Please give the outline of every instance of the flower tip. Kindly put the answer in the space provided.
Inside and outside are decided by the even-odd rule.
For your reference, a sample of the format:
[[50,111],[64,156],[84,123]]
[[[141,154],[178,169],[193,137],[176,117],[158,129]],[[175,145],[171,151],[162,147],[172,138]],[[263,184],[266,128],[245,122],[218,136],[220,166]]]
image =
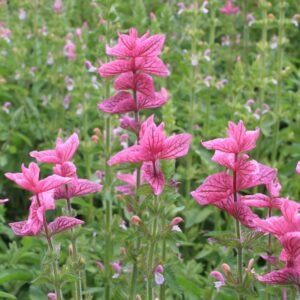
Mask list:
[[7,199],[0,199],[0,205],[2,205],[8,202],[10,200],[6,198]]
[[180,217],[176,217],[172,219],[174,220],[171,221],[171,225],[174,226],[182,222],[184,222],[184,220]]

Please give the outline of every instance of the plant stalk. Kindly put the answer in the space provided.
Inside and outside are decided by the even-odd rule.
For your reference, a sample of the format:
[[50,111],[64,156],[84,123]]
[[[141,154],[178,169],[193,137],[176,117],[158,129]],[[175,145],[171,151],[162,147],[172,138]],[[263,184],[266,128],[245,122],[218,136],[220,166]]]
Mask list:
[[275,105],[275,110],[276,122],[274,128],[274,132],[275,132],[273,141],[272,150],[272,162],[274,163],[276,160],[277,155],[278,151],[277,151],[279,131],[280,121],[281,108],[282,86],[283,85],[282,78],[282,73],[284,57],[284,48],[283,43],[284,33],[285,11],[285,1],[281,0],[280,1],[280,7],[279,26],[278,31],[279,29],[278,44],[279,42],[278,48],[279,46],[278,53],[278,58],[277,81],[277,85]]
[[[135,258],[134,261],[133,265],[132,278],[131,276],[130,290],[129,299],[131,300],[135,300],[136,298],[136,293],[138,269],[137,263],[138,264],[137,258]],[[137,167],[136,180],[136,192],[134,197],[136,210],[139,206],[139,200],[138,191],[140,186],[141,176],[141,167]],[[139,111],[134,112],[135,122],[139,129],[140,123],[140,118]],[[138,253],[140,248],[141,240],[139,236],[138,236],[135,248],[135,253]],[[133,96],[136,106],[138,108],[137,95],[136,91],[133,91]],[[136,142],[138,145],[139,141],[139,130],[137,130],[136,135]]]
[[[154,260],[154,251],[156,244],[156,237],[158,226],[158,222],[157,211],[156,213],[153,221],[152,232],[150,242],[150,246],[148,260],[148,271],[147,269],[148,276],[147,280],[148,286],[147,296],[147,300],[153,300],[154,298],[153,280]],[[155,207],[158,205],[159,201],[159,197],[155,195]]]
[[[237,276],[239,285],[242,285],[243,283],[243,276],[242,272],[243,266],[243,260],[242,256],[243,254],[243,250],[241,244],[241,228],[240,223],[236,218],[235,222],[236,228],[236,234],[238,241],[239,239],[239,244],[237,248]],[[233,183],[234,201],[235,203],[238,201],[237,186],[237,172],[235,171],[233,171]],[[238,156],[236,153],[235,156],[235,166],[238,158]],[[244,298],[240,293],[239,296],[239,300],[243,300]]]
[[[59,275],[58,265],[56,253],[55,253],[51,237],[49,233],[48,226],[45,215],[43,215],[43,224],[46,240],[47,238],[48,247],[51,253],[51,257],[53,254],[55,258],[53,262],[52,263],[52,269],[54,277],[54,286],[56,297],[57,300],[63,300],[63,295],[60,282]],[[39,194],[36,194],[37,201],[40,208],[41,205],[39,197]]]

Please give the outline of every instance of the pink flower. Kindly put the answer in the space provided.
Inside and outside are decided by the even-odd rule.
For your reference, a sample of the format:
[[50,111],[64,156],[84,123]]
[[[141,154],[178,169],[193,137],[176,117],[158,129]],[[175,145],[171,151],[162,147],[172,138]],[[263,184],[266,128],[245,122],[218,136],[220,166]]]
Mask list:
[[210,150],[217,150],[228,153],[233,153],[237,154],[243,152],[248,152],[256,147],[256,141],[258,137],[260,132],[259,127],[254,131],[246,131],[243,121],[239,121],[237,125],[232,122],[229,122],[228,129],[228,138],[219,138],[206,142],[202,142],[202,145],[206,148]]
[[[137,176],[137,172],[136,170],[132,173],[134,174],[126,174],[118,173],[116,177],[120,180],[126,183],[126,185],[116,186],[116,191],[117,191],[124,194],[124,195],[128,195],[131,196],[135,194],[137,184],[136,182]],[[145,184],[144,183],[144,178],[145,177],[141,176],[141,185]]]
[[120,119],[120,127],[129,131],[131,131],[137,134],[139,131],[140,124],[137,124],[137,123],[134,118],[131,118],[127,116],[122,116]]
[[161,52],[165,39],[164,35],[159,34],[151,36],[147,33],[141,37],[138,37],[137,30],[133,28],[129,30],[129,35],[119,34],[119,43],[115,46],[111,48],[107,45],[106,50],[107,55],[116,56],[120,59],[104,64],[99,69],[100,76],[112,76],[123,73],[130,72],[136,73],[137,72],[142,72],[154,74],[160,76],[168,76],[169,72],[161,60],[157,57]]
[[229,15],[238,14],[240,12],[240,8],[238,7],[234,7],[232,4],[232,0],[227,0],[226,2],[226,6],[221,8],[220,7],[220,12],[224,14]]
[[299,262],[300,254],[300,232],[291,232],[293,233],[288,233],[281,237],[280,241],[284,249],[280,256],[281,260],[285,261],[285,267],[282,269],[274,271],[262,276],[257,276],[258,280],[264,283],[271,284],[294,284],[300,287],[300,266]]
[[224,210],[225,211],[230,215],[237,220],[246,227],[250,228],[251,229],[257,229],[257,224],[253,221],[259,218],[256,214],[254,214],[250,208],[240,199],[239,194],[236,202],[235,203],[234,198],[235,197],[231,196],[221,201],[216,202],[212,204],[220,209]]
[[47,192],[38,194],[38,195],[31,198],[31,203],[30,207],[28,220],[8,224],[13,230],[16,235],[27,236],[35,235],[39,234],[42,229],[44,216],[46,211],[55,209],[55,202],[53,196],[53,190]]
[[68,183],[67,188],[67,190],[65,186],[58,187],[60,188],[55,189],[54,197],[56,200],[61,199],[69,199],[98,192],[101,191],[103,186],[93,181],[92,181],[85,179],[80,179],[74,178]]
[[164,127],[164,123],[161,123],[158,127],[154,122],[154,116],[152,115],[142,124],[140,132],[140,141],[139,145],[134,145],[114,155],[107,163],[111,165],[129,162],[143,162],[142,170],[143,170],[145,180],[150,184],[155,195],[159,195],[163,190],[165,180],[159,164],[159,160],[165,160],[173,159],[187,155],[192,136],[189,134],[182,134],[174,135],[167,138],[163,131]]
[[22,163],[22,173],[5,173],[5,176],[9,179],[13,181],[18,185],[24,189],[28,190],[35,194],[43,193],[56,188],[67,183],[71,181],[71,178],[67,178],[56,175],[52,175],[45,178],[46,179],[39,180],[40,169],[36,163],[30,163],[27,169]]
[[293,201],[285,200],[280,207],[282,214],[280,217],[276,216],[265,219],[267,220],[257,219],[253,221],[259,229],[264,232],[273,234],[277,236],[277,237],[281,237],[285,234],[291,232],[295,232],[300,231],[300,216],[298,213],[299,208],[299,204]]
[[[233,193],[260,185],[265,185],[272,181],[276,174],[276,170],[268,167],[264,165],[260,164],[255,161],[250,161],[249,164],[244,164],[249,168],[241,169],[240,174],[238,169],[236,170],[237,174],[236,183],[236,191],[233,185],[234,181],[232,176],[225,172],[221,172],[208,176],[201,186],[196,190],[191,193],[192,196],[200,205],[215,204],[215,202],[222,201],[232,195]],[[258,167],[257,171],[252,172],[253,170],[253,166]]]
[[158,265],[155,269],[154,276],[155,283],[158,285],[162,285],[164,283],[165,279],[162,273],[164,272],[164,267],[162,265]]
[[296,171],[299,175],[300,173],[300,160],[297,164],[296,169]]
[[0,199],[0,205],[2,205],[8,202],[10,200],[8,199]]
[[136,103],[131,93],[127,92],[120,92],[98,104],[98,108],[103,111],[109,113],[116,114],[120,114],[127,113],[133,111],[137,111],[145,109],[151,109],[160,107],[165,104],[168,100],[168,93],[166,89],[162,88],[160,92],[155,92],[151,97],[145,95],[141,93],[137,93],[137,101]]
[[56,300],[57,298],[55,293],[48,293],[47,297],[52,300]]
[[213,271],[209,274],[212,276],[216,279],[218,280],[214,283],[214,284],[217,291],[219,291],[221,287],[225,285],[225,281],[223,276],[220,272],[216,271]]
[[58,138],[56,142],[56,146],[54,150],[35,151],[31,152],[30,151],[30,156],[35,158],[39,162],[54,164],[62,164],[67,161],[71,160],[79,145],[79,141],[78,134],[74,133],[63,143],[62,139]]
[[76,46],[71,40],[67,40],[67,41],[64,47],[64,53],[67,58],[68,56],[69,61],[74,61],[76,57]]
[[61,0],[55,0],[53,5],[53,9],[55,13],[60,14],[62,11],[62,4]]

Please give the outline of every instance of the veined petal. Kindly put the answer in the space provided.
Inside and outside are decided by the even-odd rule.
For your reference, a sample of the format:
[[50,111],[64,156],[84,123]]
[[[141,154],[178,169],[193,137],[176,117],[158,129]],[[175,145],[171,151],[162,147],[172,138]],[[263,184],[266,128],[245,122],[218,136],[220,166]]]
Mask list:
[[49,223],[49,225],[48,226],[51,231],[51,235],[54,235],[58,233],[72,228],[76,226],[80,225],[84,223],[84,221],[78,219],[73,217],[63,216],[59,217],[57,217],[53,222]]
[[108,161],[108,165],[111,165],[123,163],[127,163],[140,162],[147,161],[151,160],[151,156],[139,145],[135,145],[123,150],[116,154]]
[[138,41],[137,46],[135,50],[135,55],[138,56],[146,57],[153,56],[158,56],[161,52],[165,40],[165,36],[161,34],[157,34],[152,36],[151,36],[143,40]]
[[156,57],[139,57],[135,59],[135,70],[141,71],[159,76],[166,77],[164,76],[169,76],[170,72],[160,58]]
[[117,114],[125,113],[138,110],[137,109],[137,108],[131,93],[127,92],[120,92],[115,95],[105,100],[98,105],[98,108],[103,111],[109,113]]
[[155,196],[156,195],[157,196],[161,194],[164,188],[165,179],[163,173],[159,167],[158,162],[159,164],[158,160],[157,162],[147,162],[143,164],[142,169],[143,174],[143,178],[148,182],[152,189]]
[[132,71],[132,62],[129,60],[125,60],[117,59],[119,60],[112,61],[108,63],[102,65],[99,69],[99,74],[103,77],[112,76],[123,73]]
[[56,188],[62,185],[66,184],[72,180],[72,178],[57,176],[59,175],[51,175],[40,181],[39,182],[37,186],[35,191],[36,193],[40,193],[48,191]]
[[239,153],[239,149],[237,144],[235,140],[232,138],[219,138],[208,141],[200,143],[207,149],[210,150],[218,150],[227,153]]
[[78,147],[80,142],[77,134],[75,133],[73,133],[63,144],[60,139],[57,140],[56,145],[56,153],[60,160],[60,164],[71,160],[76,151]]
[[257,276],[257,279],[261,282],[268,284],[295,284],[299,285],[300,271],[300,270],[293,268],[285,268],[283,269],[271,272],[262,276]]
[[43,151],[34,151],[30,152],[30,156],[34,158],[39,162],[43,163],[58,164],[60,163],[60,159],[57,157],[56,152],[55,150],[45,150]]
[[221,201],[231,195],[233,191],[232,188],[233,184],[233,180],[231,176],[225,172],[221,172],[208,176],[201,186],[196,190],[191,193],[192,197],[201,205],[205,205],[213,203],[217,201]]
[[160,159],[173,159],[187,155],[192,138],[193,137],[189,134],[184,134],[186,133],[182,134],[174,135],[166,139],[164,143],[164,148],[161,154]]
[[153,96],[153,97],[146,96],[141,94],[138,97],[139,105],[141,109],[151,109],[160,107],[165,104],[168,100],[169,98],[168,93],[166,89],[162,88],[160,92],[155,92]]

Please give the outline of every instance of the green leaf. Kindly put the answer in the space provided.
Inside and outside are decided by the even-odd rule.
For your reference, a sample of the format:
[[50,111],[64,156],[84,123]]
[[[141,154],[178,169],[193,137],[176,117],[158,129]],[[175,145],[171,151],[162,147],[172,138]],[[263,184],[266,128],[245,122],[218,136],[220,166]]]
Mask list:
[[0,298],[7,299],[17,299],[14,295],[4,292],[0,291]]

